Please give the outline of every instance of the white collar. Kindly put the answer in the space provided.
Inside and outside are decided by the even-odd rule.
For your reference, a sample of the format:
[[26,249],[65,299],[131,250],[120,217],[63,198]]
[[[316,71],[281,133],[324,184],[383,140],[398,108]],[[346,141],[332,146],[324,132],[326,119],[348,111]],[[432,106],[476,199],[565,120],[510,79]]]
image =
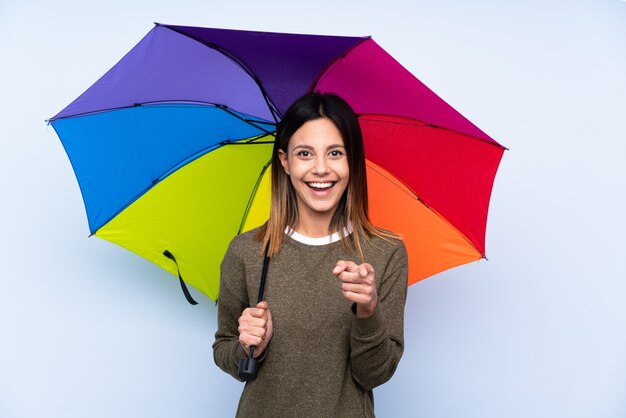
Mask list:
[[[327,236],[321,237],[309,237],[299,233],[294,230],[288,225],[285,230],[286,234],[295,240],[301,243],[314,246],[318,246],[325,245],[339,241],[341,238],[339,232],[336,232]],[[350,224],[343,229],[343,235],[347,236],[352,233],[352,225]]]

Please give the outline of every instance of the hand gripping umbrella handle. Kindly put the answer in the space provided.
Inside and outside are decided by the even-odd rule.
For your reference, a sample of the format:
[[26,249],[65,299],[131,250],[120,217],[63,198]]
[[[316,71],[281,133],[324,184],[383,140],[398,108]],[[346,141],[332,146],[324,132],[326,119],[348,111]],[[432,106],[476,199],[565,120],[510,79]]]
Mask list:
[[[243,381],[251,381],[256,379],[258,374],[258,361],[253,357],[255,346],[251,346],[249,350],[249,354],[247,358],[241,359],[239,363],[238,374]],[[265,247],[262,271],[260,280],[259,291],[257,300],[257,304],[263,300],[263,296],[269,261],[268,253],[269,245],[269,241]]]

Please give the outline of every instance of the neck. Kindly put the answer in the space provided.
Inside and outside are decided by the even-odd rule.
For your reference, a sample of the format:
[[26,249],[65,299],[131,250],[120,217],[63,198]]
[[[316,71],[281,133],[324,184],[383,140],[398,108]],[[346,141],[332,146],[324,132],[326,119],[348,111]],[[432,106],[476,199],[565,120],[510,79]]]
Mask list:
[[296,222],[291,228],[302,235],[313,238],[324,237],[338,231],[334,230],[330,230],[330,222],[332,218],[332,212],[330,215],[326,214],[304,214],[300,213]]

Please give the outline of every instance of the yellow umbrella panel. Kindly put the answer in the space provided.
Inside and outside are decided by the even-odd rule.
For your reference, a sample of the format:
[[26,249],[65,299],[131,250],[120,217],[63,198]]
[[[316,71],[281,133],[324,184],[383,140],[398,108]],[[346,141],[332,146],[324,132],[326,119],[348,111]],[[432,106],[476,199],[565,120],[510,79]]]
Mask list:
[[[184,280],[213,300],[217,300],[219,285],[219,265],[231,239],[240,232],[260,225],[267,220],[269,213],[269,193],[261,193],[256,202],[252,203],[252,198],[260,185],[269,188],[269,176],[265,176],[271,156],[273,137],[267,137],[248,144],[240,143],[225,145],[198,158],[174,172],[153,187],[97,231],[94,235],[119,245],[151,261],[174,275],[178,275],[177,265]],[[176,257],[176,263],[163,254],[167,250]]]

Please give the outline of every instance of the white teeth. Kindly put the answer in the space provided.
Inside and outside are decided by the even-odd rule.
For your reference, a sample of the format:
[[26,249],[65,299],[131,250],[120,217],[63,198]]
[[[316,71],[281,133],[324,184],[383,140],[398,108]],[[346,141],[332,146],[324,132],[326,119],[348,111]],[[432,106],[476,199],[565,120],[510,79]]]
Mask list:
[[320,189],[324,189],[332,187],[333,183],[334,182],[330,182],[316,183],[311,182],[307,184],[313,188]]

